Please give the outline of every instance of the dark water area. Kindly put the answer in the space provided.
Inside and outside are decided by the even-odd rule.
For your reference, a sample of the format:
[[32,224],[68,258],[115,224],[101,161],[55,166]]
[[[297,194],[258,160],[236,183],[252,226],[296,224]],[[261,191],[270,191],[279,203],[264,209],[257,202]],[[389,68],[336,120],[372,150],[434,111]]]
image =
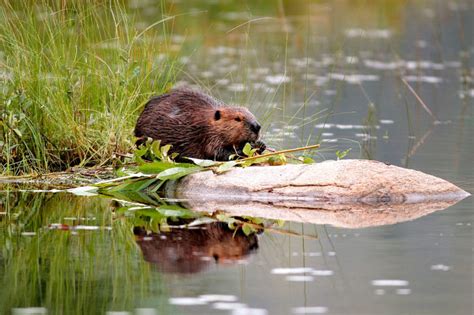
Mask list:
[[[395,224],[356,229],[306,223],[263,221],[267,229],[249,236],[228,228],[226,223],[212,221],[187,230],[174,227],[206,216],[193,214],[175,205],[152,214],[103,196],[76,196],[63,192],[22,192],[0,184],[0,282],[0,314],[384,314],[473,314],[474,274],[474,198],[469,197],[453,206],[410,221]],[[179,51],[183,66],[180,81],[197,86],[230,103],[248,105],[264,125],[264,140],[274,148],[287,148],[321,142],[321,150],[315,153],[315,160],[336,159],[336,151],[350,150],[345,158],[368,158],[418,170],[446,179],[472,194],[474,189],[474,5],[472,1],[386,1],[377,2],[361,1],[289,1],[271,2],[170,1],[163,4],[168,15],[185,14],[173,19],[170,51]],[[157,1],[128,1],[130,13],[139,15],[144,29],[154,21],[163,8]],[[155,229],[154,233],[145,232],[143,225]]]

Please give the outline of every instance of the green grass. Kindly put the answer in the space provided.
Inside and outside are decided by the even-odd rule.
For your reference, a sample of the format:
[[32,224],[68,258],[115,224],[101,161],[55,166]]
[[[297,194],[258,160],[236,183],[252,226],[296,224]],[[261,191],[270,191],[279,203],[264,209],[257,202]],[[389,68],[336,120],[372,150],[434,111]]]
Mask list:
[[21,1],[0,1],[0,174],[18,175],[23,173],[44,172],[65,169],[74,165],[100,165],[112,162],[116,153],[128,152],[133,146],[132,132],[136,119],[144,104],[151,95],[162,93],[172,85],[179,68],[176,58],[170,52],[165,25],[171,18],[158,17],[156,22],[144,29],[138,27],[133,18],[117,0],[108,2],[75,0],[67,1]]

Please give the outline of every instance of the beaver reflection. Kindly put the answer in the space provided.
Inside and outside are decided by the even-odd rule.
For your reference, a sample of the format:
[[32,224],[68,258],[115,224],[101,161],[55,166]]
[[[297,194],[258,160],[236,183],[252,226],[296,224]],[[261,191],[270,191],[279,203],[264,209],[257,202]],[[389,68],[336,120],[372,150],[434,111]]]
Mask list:
[[161,271],[173,273],[196,273],[215,263],[234,263],[244,258],[249,255],[251,251],[258,248],[258,237],[254,234],[247,236],[240,230],[237,231],[229,229],[226,223],[219,222],[215,222],[197,227],[182,229],[184,228],[172,228],[170,232],[152,233],[147,233],[143,228],[135,227],[134,232],[137,237],[137,242],[142,251],[145,260],[156,265]]

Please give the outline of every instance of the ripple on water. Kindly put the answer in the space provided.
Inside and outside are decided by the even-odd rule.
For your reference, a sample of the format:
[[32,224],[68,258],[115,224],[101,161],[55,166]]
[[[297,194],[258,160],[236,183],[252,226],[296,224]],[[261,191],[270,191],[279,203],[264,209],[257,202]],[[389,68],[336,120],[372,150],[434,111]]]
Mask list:
[[334,274],[335,273],[331,270],[313,270],[311,273],[311,275],[316,276],[330,276]]
[[442,83],[443,81],[443,79],[439,77],[431,76],[419,76],[411,75],[409,76],[404,76],[404,79],[408,82],[417,82],[424,83],[435,84]]
[[201,77],[206,78],[210,78],[214,76],[214,73],[210,71],[202,71],[200,74]]
[[314,277],[313,276],[303,275],[289,275],[288,277],[287,275],[285,279],[288,281],[295,282],[309,282],[314,281]]
[[439,70],[443,70],[446,66],[443,64],[424,60],[420,61],[412,61],[408,60],[406,61],[402,60],[398,61],[391,61],[387,62],[376,60],[366,59],[363,64],[368,68],[379,70],[394,70],[403,68],[409,70],[426,69]]
[[278,74],[280,75],[270,75],[265,77],[265,81],[269,84],[273,85],[277,85],[290,82],[290,77],[287,76],[282,74]]
[[272,269],[271,273],[274,274],[288,275],[293,274],[298,274],[305,273],[313,271],[313,269],[308,267],[299,267],[295,268],[276,268]]
[[438,264],[436,265],[432,265],[430,268],[431,270],[436,271],[448,271],[452,268],[451,267],[443,264]]
[[239,309],[234,309],[231,314],[234,315],[267,315],[268,313],[268,311],[264,309],[252,308],[237,308]]
[[373,280],[372,283],[373,286],[408,286],[409,284],[409,282],[405,280],[391,279],[379,279],[377,280]]
[[323,306],[306,306],[304,307],[296,307],[292,309],[292,313],[295,314],[324,314],[328,312],[328,308]]
[[345,62],[348,64],[358,64],[359,62],[359,58],[355,56],[346,56],[345,58]]
[[235,54],[239,51],[235,48],[223,46],[218,46],[216,47],[212,47],[209,49],[209,53],[217,55],[229,54],[230,55]]
[[309,66],[310,65],[314,65],[315,63],[313,59],[311,58],[291,58],[289,61],[290,64],[298,68],[305,68]]
[[386,62],[375,60],[364,60],[364,64],[366,67],[378,70],[393,70],[398,69],[403,66],[403,62],[399,61],[400,62]]
[[219,79],[214,82],[218,85],[227,85],[231,82],[227,79]]
[[204,295],[200,295],[199,298],[204,301],[209,302],[233,302],[237,301],[237,297],[233,295],[229,295],[213,294],[206,294]]
[[247,305],[243,303],[237,303],[231,302],[233,303],[223,302],[217,302],[212,305],[213,308],[219,310],[232,310],[242,308],[247,308]]
[[334,139],[322,139],[321,142],[326,143],[334,143],[338,142],[338,139],[336,138]]
[[184,305],[188,306],[197,305],[205,305],[208,303],[199,297],[174,297],[169,299],[169,303],[173,305]]
[[431,62],[431,61],[422,60],[420,61],[404,61],[404,65],[408,70],[425,69],[441,70],[445,69],[445,65],[444,64]]
[[228,90],[234,92],[242,92],[247,90],[246,86],[244,84],[240,83],[234,83],[227,86],[227,88]]
[[329,129],[334,128],[343,130],[344,129],[348,130],[353,129],[366,129],[371,128],[380,129],[380,127],[379,125],[371,126],[362,125],[342,124],[336,124],[328,123],[325,123],[321,124],[316,124],[314,127],[317,129]]
[[170,304],[180,306],[194,306],[207,305],[211,304],[212,308],[218,310],[230,310],[233,312],[230,314],[263,315],[268,314],[267,310],[258,308],[252,308],[243,303],[239,303],[237,297],[233,295],[211,294],[205,294],[197,297],[173,297],[168,300]]
[[462,100],[463,99],[467,97],[474,98],[474,89],[469,89],[471,90],[459,91],[459,96]]
[[156,309],[150,308],[138,308],[136,309],[135,310],[135,315],[158,315],[158,313]]
[[12,314],[15,315],[19,315],[34,314],[39,315],[44,314],[48,314],[48,310],[46,308],[42,307],[26,307],[24,308],[13,308],[12,310]]
[[381,39],[387,39],[391,37],[392,33],[390,30],[386,29],[371,29],[353,28],[349,28],[351,29],[346,29],[344,32],[345,36],[349,38],[362,38]]
[[407,295],[411,294],[411,289],[407,288],[400,288],[396,290],[396,294],[401,295]]
[[335,80],[344,81],[350,84],[359,84],[363,82],[370,82],[379,81],[380,79],[381,78],[377,75],[369,74],[352,74],[334,73],[330,73],[328,78]]

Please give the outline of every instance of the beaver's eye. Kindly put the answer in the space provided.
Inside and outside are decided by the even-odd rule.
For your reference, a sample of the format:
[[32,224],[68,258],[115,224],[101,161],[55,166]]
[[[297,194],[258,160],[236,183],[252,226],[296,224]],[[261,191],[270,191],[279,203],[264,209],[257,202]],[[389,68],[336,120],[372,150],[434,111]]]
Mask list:
[[234,119],[236,120],[234,121],[241,122],[241,118],[239,117],[238,117]]

